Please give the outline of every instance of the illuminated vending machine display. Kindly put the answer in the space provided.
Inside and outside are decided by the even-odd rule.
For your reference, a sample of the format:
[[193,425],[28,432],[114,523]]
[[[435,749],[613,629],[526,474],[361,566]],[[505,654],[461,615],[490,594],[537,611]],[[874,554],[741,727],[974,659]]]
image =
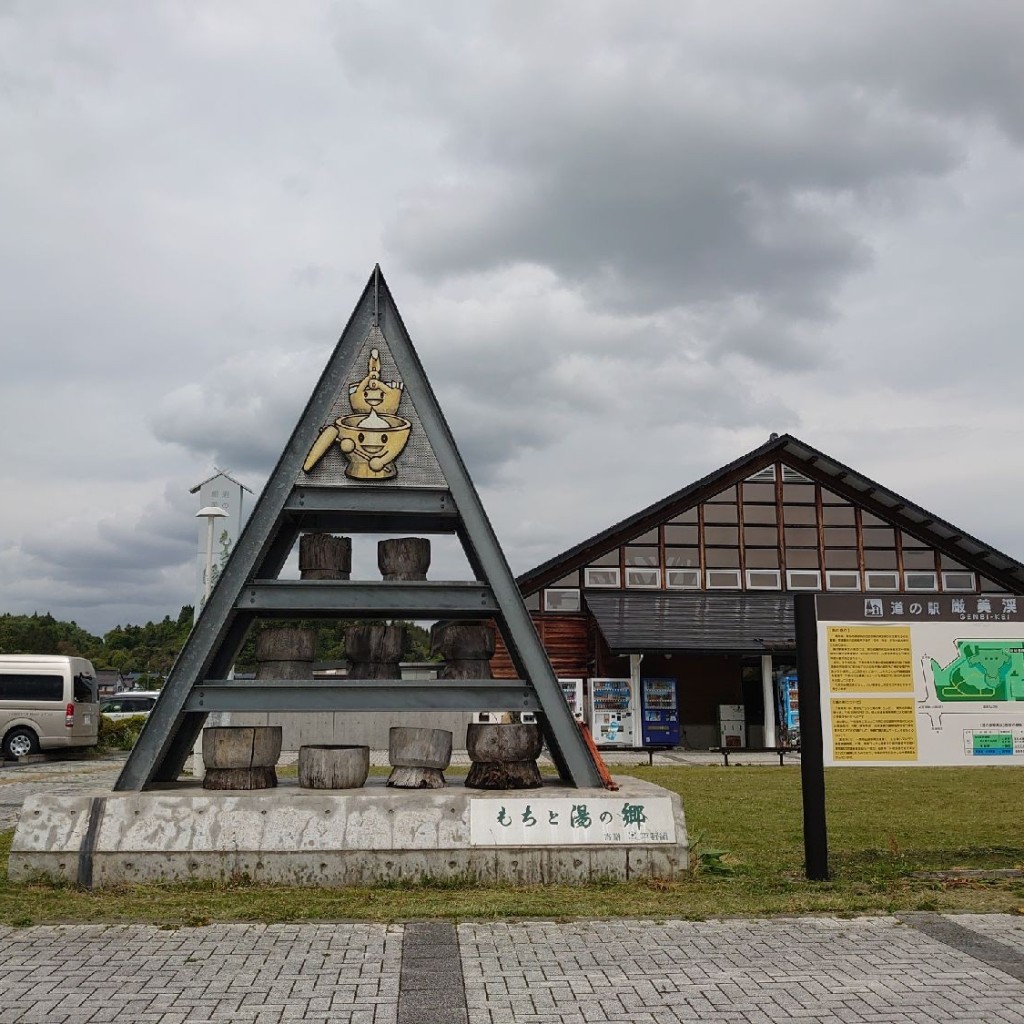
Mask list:
[[641,678],[641,711],[643,747],[670,747],[678,745],[680,740],[680,729],[676,689],[676,680],[672,678]]
[[579,678],[559,678],[559,682],[568,705],[576,721],[581,722],[585,721],[583,690],[583,680]]
[[780,745],[785,746],[799,746],[800,742],[799,698],[798,678],[795,672],[785,672],[779,679],[777,684],[780,730]]
[[590,698],[589,703],[591,732],[597,746],[631,747],[635,746],[634,721],[634,704],[632,682],[629,678],[591,678],[590,683]]

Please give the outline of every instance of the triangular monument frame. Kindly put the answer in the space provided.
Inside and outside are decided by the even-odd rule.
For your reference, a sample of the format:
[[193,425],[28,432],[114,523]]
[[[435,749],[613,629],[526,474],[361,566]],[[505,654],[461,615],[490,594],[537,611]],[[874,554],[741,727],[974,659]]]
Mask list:
[[[523,600],[379,267],[375,269],[312,395],[177,660],[158,700],[114,787],[118,791],[142,790],[176,781],[210,711],[367,711],[536,710],[549,750],[564,783],[577,787],[602,786],[597,764],[569,708]],[[279,680],[242,681],[226,678],[249,629],[256,618],[487,618],[495,622],[520,678],[516,680],[358,680],[338,682]],[[393,481],[332,487],[308,483],[303,468],[349,385],[371,333],[383,338],[444,484],[393,486]],[[277,578],[301,531],[390,533],[411,531],[457,534],[477,580],[471,583],[326,581],[282,581]]]

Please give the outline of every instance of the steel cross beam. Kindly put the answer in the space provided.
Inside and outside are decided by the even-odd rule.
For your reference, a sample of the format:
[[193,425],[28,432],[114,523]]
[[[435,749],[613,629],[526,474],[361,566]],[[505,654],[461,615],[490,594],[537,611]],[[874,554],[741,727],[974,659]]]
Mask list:
[[186,703],[186,710],[196,712],[229,711],[264,711],[287,712],[316,711],[502,711],[506,710],[537,711],[541,705],[533,691],[521,680],[457,680],[434,681],[412,680],[276,680],[262,679],[258,681],[240,680],[207,680],[196,685]]

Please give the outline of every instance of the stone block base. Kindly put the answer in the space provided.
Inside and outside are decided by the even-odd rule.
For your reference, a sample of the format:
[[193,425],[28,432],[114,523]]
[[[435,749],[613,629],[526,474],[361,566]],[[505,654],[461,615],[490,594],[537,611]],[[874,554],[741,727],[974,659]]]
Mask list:
[[[476,791],[454,783],[443,790],[395,790],[376,778],[360,790],[313,791],[286,784],[275,790],[247,792],[208,792],[190,783],[159,791],[32,796],[26,800],[10,854],[9,875],[14,882],[42,876],[98,887],[137,883],[248,878],[258,883],[326,887],[400,881],[463,880],[467,882],[531,884],[681,877],[688,869],[688,845],[683,808],[677,795],[645,781],[622,777],[619,791],[568,789],[559,783],[530,791]],[[600,826],[598,820],[636,816],[635,807],[661,808],[658,830],[643,834],[655,841],[623,840],[619,822]],[[591,832],[569,826],[591,809]]]

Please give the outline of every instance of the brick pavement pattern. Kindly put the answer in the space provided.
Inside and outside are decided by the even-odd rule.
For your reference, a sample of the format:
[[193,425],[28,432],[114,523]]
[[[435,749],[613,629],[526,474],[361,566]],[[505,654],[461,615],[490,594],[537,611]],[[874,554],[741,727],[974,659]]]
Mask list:
[[[594,921],[570,923],[464,924],[459,929],[470,1024],[589,1024],[607,1021],[652,1024],[698,1021],[743,1024],[940,1024],[1024,1024],[1024,983],[891,918],[835,919],[803,918],[786,920],[685,922]],[[990,937],[998,940],[1013,919],[1003,916],[998,923],[989,918]]]
[[1024,964],[1024,916],[1008,918],[1004,915],[960,914],[953,919],[962,926],[1013,948],[1020,959]]
[[106,926],[93,925],[41,926],[15,930],[0,927],[0,1024],[202,1024],[231,1021],[235,1024],[397,1024],[402,926],[347,924],[285,925],[235,924],[168,930],[138,925]]
[[[166,930],[146,925],[73,925],[0,928],[0,1024],[289,1024],[579,1024],[610,1021],[646,1024],[703,1021],[725,1024],[1024,1024],[1024,982],[967,952],[966,932],[986,939],[977,949],[1012,969],[1024,960],[1024,921],[1008,915],[907,915],[908,923],[885,917],[846,920],[818,918],[692,922],[612,921],[481,923],[459,925],[457,946],[451,926],[439,923],[388,926],[350,923],[287,925],[236,924]],[[963,949],[933,937],[945,933]]]

